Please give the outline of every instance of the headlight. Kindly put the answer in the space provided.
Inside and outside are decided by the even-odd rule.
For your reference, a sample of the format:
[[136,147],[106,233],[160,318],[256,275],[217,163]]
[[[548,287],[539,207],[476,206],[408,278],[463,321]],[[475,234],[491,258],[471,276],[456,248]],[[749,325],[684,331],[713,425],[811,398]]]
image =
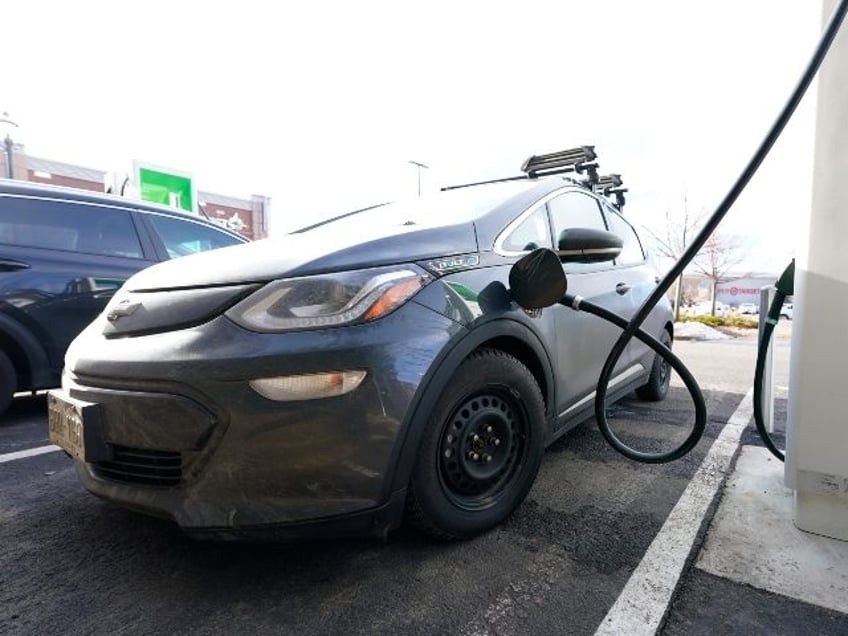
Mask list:
[[427,273],[415,266],[404,265],[279,280],[268,284],[226,312],[226,316],[241,326],[252,331],[271,332],[321,328],[375,320],[392,312],[432,279]]

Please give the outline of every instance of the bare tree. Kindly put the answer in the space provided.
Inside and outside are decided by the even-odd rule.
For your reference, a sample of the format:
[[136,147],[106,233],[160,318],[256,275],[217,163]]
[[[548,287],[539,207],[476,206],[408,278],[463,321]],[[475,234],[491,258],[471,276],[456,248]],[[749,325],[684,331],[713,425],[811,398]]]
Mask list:
[[[711,315],[715,315],[716,305],[716,292],[719,284],[748,275],[729,277],[730,271],[744,260],[748,250],[737,237],[720,233],[713,233],[693,260],[692,267],[707,278],[710,282]],[[689,210],[687,197],[684,196],[682,214],[673,215],[668,209],[665,214],[665,227],[663,232],[658,233],[649,228],[644,228],[653,241],[655,251],[660,255],[677,261],[689,246],[706,218],[705,210],[693,215]],[[685,292],[682,273],[676,283],[674,310],[675,320],[679,320]]]
[[731,277],[727,275],[746,258],[747,249],[738,237],[716,232],[709,237],[701,250],[693,261],[693,266],[706,277],[710,280],[711,286],[710,294],[711,304],[711,315],[715,315],[717,286],[721,283],[735,279],[749,275],[747,274]]
[[[665,227],[663,232],[658,233],[647,227],[645,229],[648,235],[653,239],[655,251],[660,255],[677,261],[682,255],[694,237],[705,216],[704,212],[694,215],[689,212],[687,196],[684,196],[682,215],[672,215],[670,211],[666,210],[665,215]],[[683,275],[681,274],[676,283],[675,300],[674,305],[675,321],[679,320],[681,307],[684,293],[683,288]]]

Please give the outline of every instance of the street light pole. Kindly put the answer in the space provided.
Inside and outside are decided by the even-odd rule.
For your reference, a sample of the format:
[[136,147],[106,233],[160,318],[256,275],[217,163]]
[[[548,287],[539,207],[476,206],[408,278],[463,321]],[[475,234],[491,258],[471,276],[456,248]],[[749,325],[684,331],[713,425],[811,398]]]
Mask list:
[[4,139],[4,143],[6,158],[6,177],[10,179],[14,179],[13,158],[13,141],[8,131],[12,128],[17,128],[18,124],[11,120],[7,112],[3,112],[0,118],[0,122],[7,131]]
[[418,197],[421,193],[421,168],[429,169],[429,166],[419,162],[410,160],[409,163],[414,165],[417,167],[418,187]]

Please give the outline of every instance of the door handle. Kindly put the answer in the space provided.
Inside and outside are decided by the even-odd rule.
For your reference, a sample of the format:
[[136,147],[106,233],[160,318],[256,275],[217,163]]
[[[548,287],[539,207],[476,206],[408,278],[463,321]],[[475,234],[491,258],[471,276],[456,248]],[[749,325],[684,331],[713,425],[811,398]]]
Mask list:
[[619,295],[623,295],[627,293],[631,289],[631,285],[621,282],[616,285],[616,291]]
[[19,261],[8,259],[0,259],[0,271],[13,271],[22,269],[26,269],[30,268],[30,264]]

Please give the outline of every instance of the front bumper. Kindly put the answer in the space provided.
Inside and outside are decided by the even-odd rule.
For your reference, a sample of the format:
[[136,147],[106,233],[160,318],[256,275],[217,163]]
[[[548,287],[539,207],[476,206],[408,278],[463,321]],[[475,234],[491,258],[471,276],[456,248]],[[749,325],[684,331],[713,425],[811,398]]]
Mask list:
[[[72,397],[101,405],[100,434],[113,453],[108,460],[78,464],[78,474],[90,492],[138,511],[173,519],[187,531],[221,533],[267,529],[296,530],[317,521],[340,522],[359,533],[381,534],[397,523],[402,504],[402,486],[393,489],[392,478],[405,428],[423,382],[452,338],[464,328],[434,311],[412,302],[374,324],[298,333],[261,334],[245,331],[222,316],[194,328],[129,338],[104,339],[98,320],[79,336],[68,352],[64,389]],[[338,397],[296,402],[275,402],[259,395],[248,384],[253,379],[342,369],[366,369],[367,377],[355,391]]]

